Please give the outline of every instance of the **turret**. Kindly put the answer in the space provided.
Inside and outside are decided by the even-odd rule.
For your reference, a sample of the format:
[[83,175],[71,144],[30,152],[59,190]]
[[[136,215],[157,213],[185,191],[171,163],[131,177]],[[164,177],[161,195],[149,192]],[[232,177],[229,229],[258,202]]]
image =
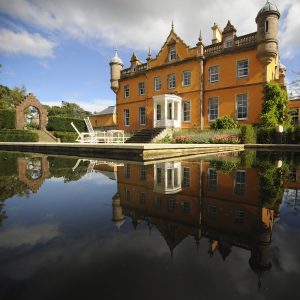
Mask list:
[[134,72],[136,71],[136,68],[137,66],[142,64],[142,62],[137,56],[134,51],[133,53],[130,61],[131,63],[131,71]]
[[125,220],[125,217],[123,213],[122,207],[120,203],[120,197],[119,193],[117,193],[113,196],[112,201],[113,210],[112,215],[112,220],[115,225],[116,225],[119,230],[121,226],[122,226]]
[[280,14],[276,6],[268,1],[265,5],[258,13],[256,18],[257,28],[257,44],[258,42],[257,51],[257,56],[262,63],[267,65],[275,58],[277,57],[278,53],[278,23],[280,16]]
[[112,58],[109,64],[110,65],[110,69],[111,79],[110,78],[111,84],[111,88],[116,94],[119,88],[119,80],[121,75],[121,71],[123,67],[123,63],[121,59],[119,57],[117,53],[117,49],[116,48],[114,57]]

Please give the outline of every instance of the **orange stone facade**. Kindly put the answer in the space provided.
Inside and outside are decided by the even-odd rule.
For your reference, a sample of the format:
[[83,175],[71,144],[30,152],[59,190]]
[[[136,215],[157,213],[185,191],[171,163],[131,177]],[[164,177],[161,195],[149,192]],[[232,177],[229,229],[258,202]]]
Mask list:
[[111,87],[116,94],[117,122],[117,128],[129,131],[134,131],[146,128],[165,127],[189,129],[194,128],[207,129],[217,117],[229,115],[242,124],[252,124],[259,123],[259,118],[264,97],[264,83],[274,80],[284,86],[285,68],[279,63],[278,44],[278,22],[280,14],[275,5],[268,3],[260,10],[255,20],[257,24],[257,31],[243,36],[238,36],[234,27],[229,21],[222,31],[216,23],[212,28],[213,32],[212,44],[206,46],[202,41],[201,34],[195,47],[188,46],[176,33],[173,24],[168,38],[156,56],[152,58],[150,50],[146,62],[142,62],[133,52],[129,68],[124,69],[122,60],[116,54],[110,62],[111,72]]

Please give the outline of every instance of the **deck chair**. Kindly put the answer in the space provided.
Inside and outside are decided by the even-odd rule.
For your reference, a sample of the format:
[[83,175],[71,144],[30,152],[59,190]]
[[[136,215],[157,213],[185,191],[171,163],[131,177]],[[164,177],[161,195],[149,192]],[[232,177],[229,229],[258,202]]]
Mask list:
[[85,118],[84,119],[85,123],[89,133],[94,137],[94,142],[99,143],[106,143],[108,140],[107,136],[105,131],[94,131],[93,127],[90,121],[89,117]]
[[78,136],[76,140],[77,142],[84,143],[93,143],[97,142],[95,140],[95,135],[88,132],[87,134],[87,132],[83,132],[81,133],[74,124],[72,121],[71,124],[74,129],[78,135]]

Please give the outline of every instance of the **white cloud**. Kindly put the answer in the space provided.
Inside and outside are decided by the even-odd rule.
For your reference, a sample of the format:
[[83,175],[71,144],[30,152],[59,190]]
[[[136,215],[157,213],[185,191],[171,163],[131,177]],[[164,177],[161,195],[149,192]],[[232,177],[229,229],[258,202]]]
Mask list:
[[15,32],[11,31],[7,29],[0,29],[0,51],[9,54],[27,54],[32,56],[41,57],[53,57],[53,50],[56,46],[54,42],[48,40],[37,33],[31,34],[25,31]]
[[[146,0],[133,1],[129,0],[50,0],[1,0],[0,9],[3,13],[37,28],[64,37],[70,37],[84,42],[93,41],[112,48],[117,44],[120,48],[124,47],[137,50],[146,50],[149,46],[156,51],[160,48],[169,32],[172,18],[175,22],[175,30],[186,42],[192,46],[196,44],[199,30],[202,29],[205,44],[210,44],[212,39],[211,26],[215,21],[223,28],[229,18],[237,30],[237,34],[241,35],[256,31],[255,17],[260,8],[265,4],[266,0],[232,0],[229,5],[227,1],[219,0],[212,1],[200,0],[191,0],[187,1],[173,0],[171,6],[168,1],[154,0],[150,1]],[[283,57],[292,58],[299,51],[300,37],[298,33],[300,29],[300,0],[272,0],[277,4],[282,15],[280,21],[281,25],[280,42]]]

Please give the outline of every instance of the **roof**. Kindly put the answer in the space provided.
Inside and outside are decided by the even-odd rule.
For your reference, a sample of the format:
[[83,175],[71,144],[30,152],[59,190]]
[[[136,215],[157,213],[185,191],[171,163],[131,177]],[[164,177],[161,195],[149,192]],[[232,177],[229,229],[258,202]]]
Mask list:
[[108,107],[101,111],[97,113],[96,113],[92,115],[94,116],[104,115],[115,114],[116,109],[115,106],[108,106]]
[[261,8],[261,9],[258,13],[257,17],[262,14],[266,13],[271,12],[278,14],[279,17],[280,15],[279,11],[276,5],[267,1],[263,8]]

